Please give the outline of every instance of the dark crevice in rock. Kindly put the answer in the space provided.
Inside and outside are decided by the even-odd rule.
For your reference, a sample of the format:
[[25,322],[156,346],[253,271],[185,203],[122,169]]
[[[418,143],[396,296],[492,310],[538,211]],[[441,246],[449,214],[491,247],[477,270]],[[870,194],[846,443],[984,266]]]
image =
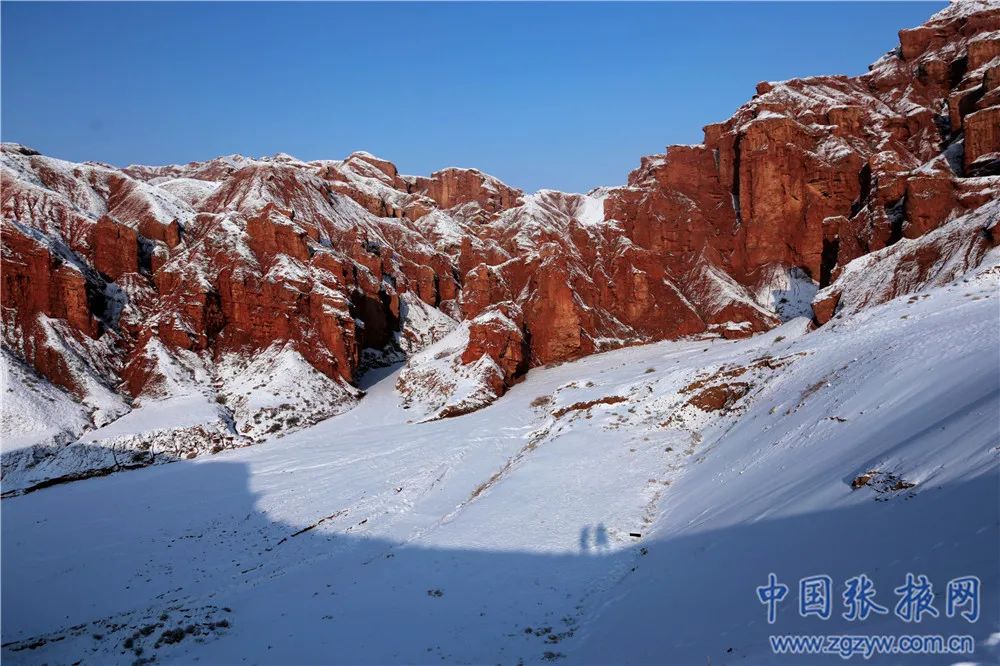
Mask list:
[[886,206],[885,211],[889,222],[890,230],[889,237],[886,244],[892,245],[899,241],[903,235],[903,229],[905,221],[905,196]]
[[839,235],[832,238],[823,240],[819,285],[821,289],[832,283],[832,274],[837,264],[837,259],[839,252]]
[[871,165],[866,163],[859,172],[858,176],[859,186],[859,197],[852,205],[850,215],[852,218],[858,214],[870,197],[872,181]]

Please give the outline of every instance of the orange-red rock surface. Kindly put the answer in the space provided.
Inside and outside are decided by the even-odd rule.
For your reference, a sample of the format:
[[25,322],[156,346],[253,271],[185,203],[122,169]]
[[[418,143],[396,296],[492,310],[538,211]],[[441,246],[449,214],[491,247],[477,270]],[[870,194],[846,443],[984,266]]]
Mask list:
[[[859,77],[825,76],[758,84],[755,96],[727,120],[705,126],[702,145],[669,147],[664,154],[644,157],[625,185],[580,195],[549,191],[526,194],[474,169],[446,168],[427,177],[402,176],[391,162],[360,152],[341,160],[303,162],[287,155],[258,159],[233,156],[187,165],[114,167],[63,162],[12,143],[3,146],[3,345],[54,382],[83,395],[81,373],[132,397],[168,390],[175,363],[248,363],[269,348],[290,349],[323,375],[346,386],[368,365],[410,354],[460,328],[463,336],[451,368],[486,368],[482,384],[497,396],[530,368],[617,346],[703,333],[742,337],[771,327],[788,317],[806,314],[823,323],[841,307],[838,279],[851,261],[906,240],[922,239],[955,218],[1000,198],[1000,9],[981,2],[947,8],[921,27],[899,32],[900,44]],[[223,390],[229,375],[192,372],[210,390]],[[920,250],[930,263],[952,259],[947,246]],[[995,246],[995,236],[979,231],[978,249]],[[895,280],[893,290],[912,289],[920,281]]]

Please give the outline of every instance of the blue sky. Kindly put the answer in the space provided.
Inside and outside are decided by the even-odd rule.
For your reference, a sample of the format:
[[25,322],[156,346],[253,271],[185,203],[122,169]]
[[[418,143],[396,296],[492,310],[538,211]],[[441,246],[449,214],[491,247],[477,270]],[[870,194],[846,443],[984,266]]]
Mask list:
[[154,164],[193,161],[231,153],[259,156],[283,151],[304,159],[339,158],[362,148],[395,162],[404,173],[427,173],[447,165],[475,166],[527,191],[545,187],[574,191],[623,182],[642,155],[660,152],[670,143],[700,143],[702,125],[724,119],[753,94],[755,82],[818,74],[857,74],[897,43],[897,30],[919,24],[946,3],[834,3],[521,4],[161,3],[2,3],[2,137],[65,159]]

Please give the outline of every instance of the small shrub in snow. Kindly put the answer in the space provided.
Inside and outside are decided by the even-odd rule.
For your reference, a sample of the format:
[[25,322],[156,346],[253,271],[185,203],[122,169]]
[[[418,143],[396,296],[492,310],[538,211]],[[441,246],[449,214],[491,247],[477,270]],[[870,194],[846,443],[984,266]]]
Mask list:
[[531,401],[530,406],[537,408],[544,407],[552,402],[552,397],[547,395],[542,395],[537,397]]

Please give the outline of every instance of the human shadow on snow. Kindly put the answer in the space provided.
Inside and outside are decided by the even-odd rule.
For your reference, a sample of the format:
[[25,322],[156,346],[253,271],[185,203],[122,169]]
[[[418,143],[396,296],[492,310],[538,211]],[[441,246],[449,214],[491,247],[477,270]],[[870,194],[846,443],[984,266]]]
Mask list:
[[[915,497],[800,515],[779,515],[796,507],[778,507],[776,515],[753,522],[700,531],[693,526],[674,536],[646,538],[617,547],[599,547],[598,527],[568,528],[565,553],[478,550],[391,541],[364,534],[379,520],[349,507],[315,506],[311,519],[291,523],[260,511],[246,465],[223,458],[189,461],[61,486],[2,502],[2,657],[6,663],[130,663],[134,661],[224,663],[515,663],[528,662],[690,664],[775,663],[844,663],[840,657],[771,656],[768,634],[972,634],[977,640],[976,654],[954,657],[948,661],[994,661],[997,654],[984,644],[998,628],[1000,489],[995,472],[951,486],[920,488]],[[840,618],[840,592],[845,578],[866,572],[876,583],[879,603],[893,607],[893,590],[910,571],[925,574],[936,584],[941,618],[908,625],[891,614],[852,624]],[[977,624],[943,617],[943,586],[949,579],[968,574],[980,576],[985,596]],[[830,574],[836,586],[834,619],[801,618],[796,611],[798,578],[815,574]],[[771,626],[755,591],[772,571],[792,589]],[[905,663],[941,663],[939,656],[907,657]],[[899,656],[870,659],[874,663],[899,663]],[[670,528],[668,495],[664,525]]]

